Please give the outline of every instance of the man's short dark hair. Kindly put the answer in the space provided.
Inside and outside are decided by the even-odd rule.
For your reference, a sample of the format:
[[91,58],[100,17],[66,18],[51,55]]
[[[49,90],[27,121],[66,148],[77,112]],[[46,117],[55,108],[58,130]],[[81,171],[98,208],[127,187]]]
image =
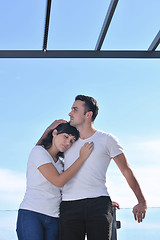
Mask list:
[[92,121],[94,121],[98,113],[99,108],[98,107],[97,101],[92,97],[87,96],[83,95],[78,95],[75,97],[75,101],[78,100],[83,101],[85,104],[85,111],[84,115],[85,114],[90,111],[93,113],[92,117]]

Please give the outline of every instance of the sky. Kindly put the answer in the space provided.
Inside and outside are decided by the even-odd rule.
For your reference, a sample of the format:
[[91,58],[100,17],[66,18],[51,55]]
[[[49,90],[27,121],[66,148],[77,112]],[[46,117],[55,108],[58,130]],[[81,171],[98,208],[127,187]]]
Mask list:
[[[25,191],[25,174],[28,156],[30,152],[47,127],[56,119],[63,118],[69,120],[68,114],[76,95],[83,94],[94,97],[97,101],[100,109],[95,124],[95,128],[114,134],[119,140],[123,147],[129,163],[139,182],[149,207],[160,207],[160,191],[158,183],[160,182],[160,99],[159,93],[160,85],[160,59],[155,59],[0,59],[0,109],[1,115],[0,124],[0,210],[14,210],[18,208]],[[48,44],[48,50],[61,49],[89,50],[94,49],[110,2],[106,0],[59,1],[55,0],[52,5]],[[159,30],[160,14],[159,16],[160,0],[151,0],[133,1],[121,0],[118,4],[108,32],[102,48],[104,50],[147,50]],[[1,50],[42,50],[46,5],[46,1],[42,0],[29,1],[10,1],[1,0],[0,5],[1,12],[0,19],[1,36],[0,41]],[[107,174],[107,186],[112,199],[118,202],[122,208],[132,207],[138,202],[115,164],[112,161]]]

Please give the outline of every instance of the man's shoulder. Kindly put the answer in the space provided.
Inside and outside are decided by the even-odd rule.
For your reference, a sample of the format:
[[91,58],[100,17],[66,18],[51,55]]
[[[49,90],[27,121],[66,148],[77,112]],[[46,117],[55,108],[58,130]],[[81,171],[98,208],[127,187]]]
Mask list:
[[106,132],[102,130],[97,130],[97,137],[100,137],[105,138],[109,140],[112,139],[117,140],[117,138],[114,134],[107,132]]
[[96,131],[97,135],[97,136],[101,136],[106,137],[112,136],[112,134],[102,130],[98,130]]

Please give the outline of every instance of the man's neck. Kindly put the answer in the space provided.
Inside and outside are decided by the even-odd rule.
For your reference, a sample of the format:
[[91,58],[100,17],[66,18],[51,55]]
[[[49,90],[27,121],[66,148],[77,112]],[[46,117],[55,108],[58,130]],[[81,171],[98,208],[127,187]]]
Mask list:
[[91,125],[87,125],[79,127],[79,129],[78,129],[80,133],[80,138],[82,139],[86,139],[90,137],[97,131],[94,127],[92,123]]

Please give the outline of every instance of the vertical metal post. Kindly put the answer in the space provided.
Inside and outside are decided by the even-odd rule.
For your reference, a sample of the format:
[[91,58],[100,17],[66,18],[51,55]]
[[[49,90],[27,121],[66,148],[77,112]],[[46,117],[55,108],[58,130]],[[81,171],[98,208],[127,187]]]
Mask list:
[[47,3],[46,15],[45,28],[44,34],[43,47],[43,51],[46,51],[47,47],[48,32],[49,28],[50,13],[51,7],[51,1],[53,0],[48,0]]
[[116,221],[116,207],[113,207],[113,215],[112,230],[112,236],[111,240],[117,240],[117,229],[121,228],[121,224],[120,221]]
[[148,51],[153,51],[157,48],[160,43],[160,31],[159,31],[153,41],[148,49]]
[[106,16],[101,30],[98,40],[96,44],[95,50],[98,51],[101,49],[102,45],[104,40],[109,27],[111,21],[117,5],[118,1],[119,0],[111,0]]

